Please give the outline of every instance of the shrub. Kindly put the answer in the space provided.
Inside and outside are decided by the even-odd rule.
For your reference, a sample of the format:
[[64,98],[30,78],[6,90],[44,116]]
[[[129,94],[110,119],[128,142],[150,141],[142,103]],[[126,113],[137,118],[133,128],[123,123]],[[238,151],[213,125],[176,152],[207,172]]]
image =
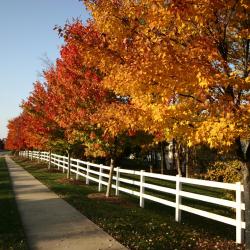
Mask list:
[[234,183],[240,181],[241,181],[242,177],[241,172],[241,165],[240,161],[236,160],[232,160],[230,161],[217,161],[211,165],[209,167],[206,173],[204,174],[204,178],[210,180],[224,182]]
[[[207,172],[201,176],[205,179],[210,180],[223,182],[234,183],[242,180],[241,168],[241,164],[240,161],[236,160],[230,160],[226,161],[217,161],[209,166]],[[233,191],[225,191],[224,198],[232,200],[235,200],[235,192]]]

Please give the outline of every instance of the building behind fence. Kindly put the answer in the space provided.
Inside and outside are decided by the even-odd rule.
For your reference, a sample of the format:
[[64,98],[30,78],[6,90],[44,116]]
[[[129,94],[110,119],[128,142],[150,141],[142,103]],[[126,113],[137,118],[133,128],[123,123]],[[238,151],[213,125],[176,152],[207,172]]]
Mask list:
[[[148,200],[172,207],[175,209],[175,220],[180,223],[181,219],[181,211],[184,211],[234,226],[236,229],[236,243],[244,243],[244,231],[245,227],[244,216],[245,205],[242,200],[242,193],[244,189],[240,182],[234,183],[223,183],[219,182],[195,179],[182,177],[178,175],[174,176],[158,174],[146,172],[144,170],[138,171],[124,169],[117,167],[115,167],[114,172],[112,187],[117,195],[122,192],[139,197],[139,203],[140,207],[144,207],[144,201]],[[75,174],[77,181],[80,177],[84,177],[87,185],[90,181],[98,183],[98,191],[101,192],[104,186],[108,186],[108,173],[111,167],[88,162],[72,158],[70,160],[70,168],[71,174]],[[68,157],[49,153],[50,152],[30,151],[20,151],[19,155],[23,157],[27,157],[31,159],[36,159],[49,162],[49,165],[53,165],[64,172],[68,170]],[[183,204],[182,197],[218,205],[225,207],[233,208],[235,212],[235,218],[228,217],[202,210]],[[209,189],[213,188],[233,191],[236,197],[235,201],[228,200],[195,193],[188,191],[184,191],[183,185],[192,185],[192,187],[205,187]],[[151,182],[157,182],[157,180],[165,181],[172,184],[167,186],[162,186],[162,183],[156,184]],[[172,200],[163,196],[165,195],[172,195]],[[151,194],[155,191],[155,194]]]

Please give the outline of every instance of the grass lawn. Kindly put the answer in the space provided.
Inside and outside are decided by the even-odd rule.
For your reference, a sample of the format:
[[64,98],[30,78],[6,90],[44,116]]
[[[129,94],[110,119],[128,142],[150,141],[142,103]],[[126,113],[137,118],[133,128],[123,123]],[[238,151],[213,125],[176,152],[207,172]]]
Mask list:
[[0,158],[0,249],[5,250],[14,249],[12,250],[21,249],[28,249],[27,243],[25,237],[22,225],[15,201],[15,197],[13,192],[10,178],[6,164],[4,158]]
[[[224,216],[229,217],[235,218],[235,212],[231,209],[227,207],[223,206],[219,206],[216,204],[211,203],[184,197],[182,197],[182,204],[199,209]],[[210,187],[201,186],[183,183],[182,186],[182,190],[188,192],[219,198],[232,200],[232,192],[227,190]],[[157,185],[170,188],[175,190],[175,182],[166,180],[161,180],[149,177],[146,177],[146,183]],[[144,194],[147,194],[174,202],[175,202],[175,195],[164,193],[159,191],[146,189]],[[128,174],[121,174],[120,177],[132,180],[140,181],[140,176],[135,176]],[[139,187],[135,187],[134,185],[130,185],[125,183],[120,183],[120,186],[123,187],[138,191],[139,193]],[[115,184],[115,182],[112,183]]]
[[234,242],[235,236],[235,228],[228,225],[183,212],[182,223],[176,223],[174,220],[174,209],[166,206],[151,202],[146,200],[144,209],[138,207],[138,198],[121,194],[119,199],[112,202],[104,200],[89,198],[90,194],[97,193],[97,184],[86,185],[80,181],[71,183],[65,180],[66,175],[55,170],[50,172],[47,169],[47,165],[43,163],[39,163],[21,158],[14,158],[14,160],[35,176],[39,180],[45,184],[52,190],[72,205],[124,245],[131,249],[153,249],[157,250],[188,249],[245,249],[240,245],[237,246]]

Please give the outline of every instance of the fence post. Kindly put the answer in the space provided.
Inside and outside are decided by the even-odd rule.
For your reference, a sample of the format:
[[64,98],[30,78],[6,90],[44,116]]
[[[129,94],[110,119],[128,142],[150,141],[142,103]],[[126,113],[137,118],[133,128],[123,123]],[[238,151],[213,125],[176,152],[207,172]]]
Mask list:
[[38,162],[40,162],[40,149],[38,152]]
[[56,154],[55,159],[57,163],[58,169],[59,171],[60,169],[60,167],[59,163],[60,165],[59,160],[59,158]]
[[119,181],[120,177],[120,167],[117,167],[116,170],[116,190],[115,195],[118,196],[119,195],[119,191],[120,179]]
[[71,179],[71,154],[69,151],[68,153],[67,164],[66,162],[67,166],[67,179]]
[[[65,173],[65,166],[64,157],[62,158],[63,160],[62,161],[62,165],[63,173]],[[59,158],[60,160],[62,159],[60,158]],[[59,164],[60,164],[60,163],[59,162]]]
[[76,166],[77,170],[76,175],[76,180],[79,180],[79,161],[77,159],[77,168]]
[[54,166],[55,166],[55,160],[53,154],[52,156],[52,151],[51,153],[51,165]]
[[99,174],[99,178],[98,191],[101,192],[102,188],[102,175],[103,171],[102,164],[100,166]]
[[242,224],[242,211],[241,206],[242,202],[241,189],[241,182],[236,182],[236,215],[236,243],[240,244],[243,243],[243,237],[244,235],[241,224]]
[[50,171],[51,167],[51,149],[49,152],[49,161],[48,168]]
[[144,208],[144,196],[143,198],[144,191],[145,189],[143,185],[145,181],[144,170],[141,170],[140,173],[141,173],[140,176],[140,207]]
[[175,217],[175,221],[180,222],[181,220],[181,211],[180,207],[181,203],[181,197],[180,192],[182,188],[182,185],[180,179],[180,175],[176,175],[176,204]]
[[86,184],[89,185],[89,165],[87,164],[86,177]]

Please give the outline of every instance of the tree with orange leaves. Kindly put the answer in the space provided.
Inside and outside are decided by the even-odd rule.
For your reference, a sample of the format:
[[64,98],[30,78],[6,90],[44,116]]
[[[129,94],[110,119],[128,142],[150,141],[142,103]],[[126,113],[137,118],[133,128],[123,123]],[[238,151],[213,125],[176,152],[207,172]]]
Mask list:
[[8,134],[5,146],[6,150],[7,149],[18,151],[23,150],[27,148],[27,145],[25,141],[25,137],[23,133],[22,133],[24,126],[24,119],[23,115],[20,115],[20,116],[9,121],[8,126]]
[[[104,72],[102,72],[94,61],[90,62],[91,54],[96,60],[99,55],[101,59],[100,53],[108,53],[112,55],[113,51],[105,51],[105,41],[102,35],[96,31],[92,22],[85,26],[78,21],[70,25],[66,25],[64,29],[60,28],[60,33],[65,39],[66,43],[61,51],[61,57],[57,62],[57,80],[60,86],[54,93],[63,93],[59,95],[68,99],[62,103],[70,103],[70,113],[66,109],[62,109],[62,115],[59,121],[65,121],[64,123],[68,130],[72,139],[77,139],[83,141],[85,148],[85,155],[97,157],[110,157],[112,164],[110,182],[111,184],[112,173],[114,166],[114,162],[123,152],[125,144],[120,141],[127,141],[128,133],[130,131],[138,129],[138,124],[136,124],[137,116],[137,112],[129,102],[129,98],[115,95],[112,91],[106,89],[103,83]],[[110,196],[110,189],[108,189],[107,196]],[[128,119],[125,122],[124,118]]]

